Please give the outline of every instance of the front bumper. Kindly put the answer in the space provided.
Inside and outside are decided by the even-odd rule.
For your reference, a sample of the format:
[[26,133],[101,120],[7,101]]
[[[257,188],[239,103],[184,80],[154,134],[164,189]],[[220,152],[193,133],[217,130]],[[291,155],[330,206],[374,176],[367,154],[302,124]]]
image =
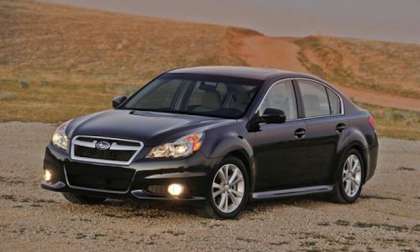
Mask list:
[[[111,198],[123,198],[161,200],[183,200],[188,201],[201,200],[205,200],[207,196],[210,183],[209,178],[209,173],[219,160],[215,159],[209,159],[198,153],[188,158],[180,160],[143,160],[135,161],[131,164],[126,166],[80,162],[71,160],[68,154],[51,145],[46,148],[44,163],[44,169],[50,170],[53,175],[50,181],[43,181],[41,187],[48,190],[59,192],[69,192],[91,196]],[[172,183],[176,183],[184,185],[184,192],[178,197],[172,196],[167,193],[167,186]]]

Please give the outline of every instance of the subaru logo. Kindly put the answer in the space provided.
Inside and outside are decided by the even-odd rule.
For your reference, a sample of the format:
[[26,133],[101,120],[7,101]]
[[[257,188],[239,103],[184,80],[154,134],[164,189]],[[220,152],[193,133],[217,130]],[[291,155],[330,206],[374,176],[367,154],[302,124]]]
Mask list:
[[95,144],[95,148],[99,150],[106,150],[110,149],[111,145],[109,142],[105,141],[99,141]]

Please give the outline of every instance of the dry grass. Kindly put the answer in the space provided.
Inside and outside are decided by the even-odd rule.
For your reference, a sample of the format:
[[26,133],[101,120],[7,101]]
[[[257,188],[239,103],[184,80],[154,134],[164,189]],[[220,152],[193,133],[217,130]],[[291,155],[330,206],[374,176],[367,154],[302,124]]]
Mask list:
[[[300,46],[299,59],[304,66],[311,72],[322,77],[327,80],[340,85],[354,88],[354,87],[393,95],[399,97],[406,97],[420,99],[420,45],[394,43],[375,41],[367,41],[352,39],[311,36],[296,40],[296,44]],[[360,104],[374,115],[377,121],[379,135],[412,140],[420,138],[420,113],[418,112],[364,104]]]
[[403,97],[420,98],[420,45],[384,42],[376,41],[368,41],[353,39],[312,36],[296,40],[296,44],[300,46],[299,60],[310,72],[319,75],[328,80],[339,84],[343,86],[362,88]]
[[[24,121],[57,122],[110,107],[112,96],[130,93],[141,86],[156,74],[172,68],[199,65],[244,65],[235,52],[238,46],[233,38],[233,34],[240,34],[244,36],[257,35],[255,31],[228,27],[180,22],[51,5],[22,0],[12,1],[0,1],[0,107],[0,121]],[[318,37],[308,37],[295,41],[300,48],[299,60],[310,71],[340,85],[370,89],[420,99],[420,46],[414,45]],[[388,136],[420,139],[418,113],[364,105],[377,116],[380,134]]]
[[12,120],[53,122],[109,107],[112,96],[127,93],[141,86],[156,74],[171,68],[200,65],[238,65],[242,62],[228,52],[229,32],[231,28],[220,26],[186,23],[88,10],[22,1],[0,1],[0,8],[0,105],[0,121],[8,121]]
[[416,140],[420,139],[420,112],[410,111],[391,108],[387,108],[366,104],[358,104],[362,107],[368,110],[373,114],[377,123],[377,128],[379,135],[384,136],[412,140]]

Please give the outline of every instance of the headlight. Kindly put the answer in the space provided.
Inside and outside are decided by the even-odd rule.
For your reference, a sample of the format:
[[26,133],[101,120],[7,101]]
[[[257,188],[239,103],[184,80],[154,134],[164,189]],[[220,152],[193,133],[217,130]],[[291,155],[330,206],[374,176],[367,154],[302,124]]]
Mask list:
[[183,137],[171,143],[168,143],[154,147],[147,156],[147,158],[155,159],[158,158],[177,158],[190,156],[201,148],[202,144],[203,137],[203,133],[194,133]]
[[69,141],[65,131],[70,121],[67,121],[59,126],[54,133],[52,137],[52,144],[59,148],[60,148],[67,151],[68,149]]

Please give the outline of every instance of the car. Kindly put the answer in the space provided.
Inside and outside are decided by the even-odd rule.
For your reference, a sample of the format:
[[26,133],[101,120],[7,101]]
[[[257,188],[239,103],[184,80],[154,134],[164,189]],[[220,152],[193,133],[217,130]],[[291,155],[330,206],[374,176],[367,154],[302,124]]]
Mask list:
[[81,204],[103,203],[107,198],[145,200],[164,200],[200,203],[203,213],[211,217],[221,219],[236,218],[249,201],[321,193],[340,203],[353,203],[359,198],[363,185],[373,176],[376,168],[378,152],[378,142],[373,115],[360,108],[326,81],[311,75],[273,69],[223,66],[209,66],[170,70],[158,76],[129,97],[121,96],[114,98],[112,102],[113,109],[78,117],[64,123],[57,128],[45,152],[43,189],[61,192],[68,201]]

